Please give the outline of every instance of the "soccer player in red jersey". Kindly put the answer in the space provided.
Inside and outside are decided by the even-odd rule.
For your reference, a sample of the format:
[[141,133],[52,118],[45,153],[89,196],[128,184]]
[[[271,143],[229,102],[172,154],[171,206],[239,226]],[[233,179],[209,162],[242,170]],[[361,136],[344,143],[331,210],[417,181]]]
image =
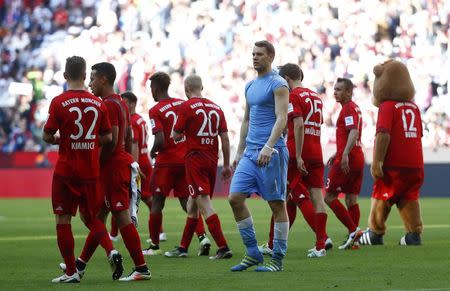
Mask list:
[[[377,123],[373,163],[371,167],[371,173],[375,181],[373,189],[371,210],[369,218],[369,229],[364,232],[359,242],[366,245],[383,245],[383,236],[386,230],[385,222],[393,205],[396,204],[405,225],[407,233],[400,240],[400,245],[420,245],[423,226],[420,213],[419,192],[424,180],[424,174],[423,153],[421,140],[423,133],[421,115],[418,106],[413,102],[384,101],[379,105]],[[375,75],[380,74],[384,66],[390,63],[385,63],[374,68]],[[403,64],[399,64],[406,74],[410,80],[408,71]],[[404,88],[408,87],[407,83]]]
[[[164,207],[166,198],[173,189],[174,196],[178,198],[183,209],[186,213],[189,192],[185,176],[184,158],[186,151],[186,143],[184,139],[175,142],[172,132],[174,126],[177,120],[179,107],[184,101],[180,99],[169,97],[168,90],[171,81],[169,75],[163,72],[157,72],[150,77],[152,95],[157,104],[149,110],[150,123],[155,139],[151,152],[151,156],[155,159],[155,165],[151,179],[152,205],[150,213],[150,236],[151,242],[149,248],[142,251],[146,255],[158,255],[162,254],[159,245],[159,235],[161,230],[162,220],[162,211]],[[209,240],[206,236],[203,221],[199,218],[196,230],[200,243],[199,255],[209,255],[209,251],[211,244]]]
[[[130,216],[130,190],[136,194],[136,185],[135,180],[139,174],[139,169],[130,154],[132,137],[130,123],[130,117],[129,112],[124,100],[118,95],[114,91],[113,87],[116,75],[115,67],[109,63],[104,62],[92,65],[91,79],[89,85],[94,95],[101,97],[108,109],[108,113],[112,128],[112,143],[103,148],[101,156],[101,185],[105,200],[99,212],[98,217],[105,222],[109,212],[111,212],[121,233],[124,243],[135,265],[134,271],[128,276],[119,279],[123,281],[147,280],[152,277],[142,254],[140,239],[132,220],[133,212]],[[86,241],[81,257],[85,263],[89,260],[98,245],[93,241]],[[117,279],[121,275],[112,278]],[[121,262],[121,257],[117,259]],[[116,275],[121,272],[115,272]]]
[[189,189],[188,214],[180,246],[171,251],[165,253],[165,257],[186,257],[189,246],[199,218],[198,214],[199,210],[205,220],[207,226],[219,249],[215,256],[211,256],[210,259],[223,259],[232,257],[232,253],[223,234],[219,218],[212,206],[211,200],[214,190],[217,169],[219,136],[221,141],[224,160],[222,171],[222,177],[226,180],[231,177],[230,161],[230,149],[227,126],[224,114],[219,106],[202,96],[203,87],[201,78],[196,75],[189,75],[184,82],[186,95],[189,100],[182,104],[178,113],[178,118],[173,128],[173,136],[176,142],[186,138],[187,150],[185,158],[186,179]]
[[[66,60],[64,76],[68,85],[68,90],[52,100],[49,110],[49,115],[44,127],[43,140],[50,144],[59,144],[59,155],[53,178],[52,189],[52,204],[56,219],[57,241],[64,263],[65,274],[51,281],[55,283],[74,283],[79,282],[85,270],[79,270],[74,257],[74,240],[71,228],[71,217],[75,215],[78,207],[83,221],[90,230],[90,235],[107,238],[105,225],[96,218],[96,212],[102,200],[98,190],[98,180],[100,173],[100,145],[109,143],[112,139],[111,126],[109,122],[107,109],[100,98],[96,97],[84,90],[84,81],[86,77],[86,63],[84,59],[75,55]],[[110,241],[103,239],[103,243],[111,252],[113,248]]]
[[[287,145],[289,152],[288,178],[290,191],[287,206],[290,227],[296,218],[296,205],[300,208],[305,219],[316,234],[316,246],[308,251],[308,257],[322,257],[326,255],[326,248],[332,248],[332,241],[327,239],[326,228],[326,222],[327,218],[326,207],[322,194],[324,169],[320,139],[322,119],[322,102],[317,93],[309,89],[302,87],[303,72],[298,65],[289,63],[279,67],[279,73],[288,83],[290,90],[288,113],[288,134]],[[273,216],[272,218],[268,246],[259,246],[263,254],[270,254],[273,237]]]
[[[121,96],[128,106],[131,116],[131,124],[133,135],[132,146],[132,150],[131,152],[133,159],[139,163],[139,167],[144,176],[141,180],[141,198],[151,210],[150,180],[152,171],[152,166],[148,154],[147,140],[148,138],[148,127],[146,122],[136,111],[137,98],[135,94],[131,92],[125,92],[121,94]],[[110,236],[111,240],[116,241],[118,238],[118,229],[113,218],[111,221],[111,229]]]
[[[347,238],[338,249],[347,249],[352,247],[362,234],[358,226],[360,217],[359,207],[357,200],[360,190],[363,176],[364,158],[361,146],[361,138],[362,122],[361,111],[357,105],[352,101],[353,90],[354,86],[350,79],[344,78],[338,78],[334,87],[334,96],[336,100],[342,107],[336,123],[336,135],[337,151],[328,161],[330,171],[327,179],[325,201],[335,214],[340,221],[347,227],[349,234]],[[339,202],[338,197],[339,193],[344,193],[347,209]]]

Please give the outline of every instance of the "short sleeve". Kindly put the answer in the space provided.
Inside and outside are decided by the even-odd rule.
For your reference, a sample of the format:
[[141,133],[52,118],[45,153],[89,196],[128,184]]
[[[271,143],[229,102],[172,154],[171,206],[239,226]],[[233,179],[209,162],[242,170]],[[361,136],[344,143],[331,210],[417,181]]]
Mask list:
[[219,131],[220,133],[227,132],[228,132],[227,124],[225,116],[223,111],[221,109],[219,112],[220,120],[219,127]]
[[153,134],[155,134],[158,132],[163,131],[163,124],[161,121],[159,114],[157,113],[158,111],[155,107],[151,109],[150,108],[149,115],[150,126]]
[[345,130],[349,131],[353,129],[357,129],[358,128],[359,116],[354,107],[347,105],[345,108],[343,117],[344,119]]
[[59,128],[60,127],[59,122],[57,118],[57,105],[55,101],[55,99],[53,99],[51,103],[49,108],[48,117],[44,127],[44,131],[48,133],[54,134]]
[[140,132],[141,128],[140,128],[138,123],[133,121],[131,125],[132,125],[132,138],[133,142],[137,142],[139,140],[140,136]]
[[288,86],[287,81],[280,76],[279,75],[275,75],[271,84],[271,88],[272,92],[274,92],[279,88],[284,87],[288,88]]
[[377,121],[376,128],[376,133],[381,132],[390,133],[391,131],[394,112],[394,103],[390,102],[384,102],[379,105]]
[[100,134],[106,134],[110,132],[111,132],[111,123],[110,123],[108,111],[106,106],[103,102],[100,107],[101,112],[102,112],[100,124],[100,131],[99,129]]
[[173,130],[180,133],[184,131],[186,126],[187,116],[187,103],[189,102],[185,102],[179,106],[177,112],[177,118],[173,128]]
[[297,94],[292,93],[289,95],[288,114],[288,119],[291,120],[297,117],[303,117],[302,109],[301,107],[300,100]]

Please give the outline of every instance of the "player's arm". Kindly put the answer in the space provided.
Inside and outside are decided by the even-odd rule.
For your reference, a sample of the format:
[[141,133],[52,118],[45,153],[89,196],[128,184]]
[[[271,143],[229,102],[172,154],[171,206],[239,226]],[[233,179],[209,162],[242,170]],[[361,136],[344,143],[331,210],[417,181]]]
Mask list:
[[101,154],[101,160],[104,160],[112,156],[112,154],[117,145],[118,141],[119,127],[115,125],[114,124],[111,128],[111,142],[104,145]]
[[222,132],[218,135],[220,136],[222,149],[223,159],[222,177],[225,181],[231,177],[230,158],[230,143],[229,139],[228,132]]
[[295,146],[296,150],[296,155],[297,167],[302,174],[305,175],[308,173],[305,167],[304,162],[302,158],[302,152],[304,141],[304,122],[302,117],[297,117],[293,119],[294,129]]
[[283,86],[274,90],[275,112],[276,120],[274,125],[272,129],[270,137],[261,151],[258,158],[257,163],[260,166],[266,166],[270,162],[271,156],[275,149],[273,148],[276,143],[283,133],[286,126],[287,120],[287,116],[289,100],[289,92],[287,87]]
[[111,143],[112,139],[112,134],[111,132],[107,132],[109,133],[101,134],[99,137],[99,141],[102,146],[106,145],[107,144]]
[[349,159],[348,156],[351,151],[355,145],[359,135],[359,133],[358,129],[354,128],[350,130],[348,137],[347,142],[342,155],[341,166],[342,169],[345,174],[348,174],[350,171],[349,163]]
[[159,131],[154,134],[155,137],[154,142],[152,148],[150,152],[151,156],[151,158],[155,158],[158,152],[162,150],[164,147],[164,139],[165,139],[163,131]]
[[59,136],[55,133],[53,134],[44,130],[43,133],[43,139],[46,143],[54,145],[59,144],[59,140],[60,140]]
[[246,138],[248,133],[249,121],[249,110],[247,102],[246,102],[244,114],[240,130],[240,137],[238,146],[234,162],[233,163],[233,168],[237,168],[236,167],[245,149],[246,145]]

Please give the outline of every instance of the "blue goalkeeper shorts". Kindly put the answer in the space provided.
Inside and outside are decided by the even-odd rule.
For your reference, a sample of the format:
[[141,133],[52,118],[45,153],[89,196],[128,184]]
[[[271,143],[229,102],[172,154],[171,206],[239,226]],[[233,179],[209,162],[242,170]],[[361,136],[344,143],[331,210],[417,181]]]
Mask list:
[[230,187],[230,193],[243,193],[249,196],[253,193],[260,195],[265,201],[286,200],[286,190],[288,162],[289,155],[288,152],[287,147],[275,147],[276,151],[272,155],[270,162],[266,167],[258,167],[257,162],[258,156],[261,149],[246,149],[237,167],[232,179]]

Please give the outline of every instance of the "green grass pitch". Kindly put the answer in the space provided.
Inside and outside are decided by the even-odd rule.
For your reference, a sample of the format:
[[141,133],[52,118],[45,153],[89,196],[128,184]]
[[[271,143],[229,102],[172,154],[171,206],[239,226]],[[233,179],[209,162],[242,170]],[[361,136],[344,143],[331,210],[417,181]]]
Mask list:
[[[7,199],[0,200],[0,290],[174,290],[450,290],[450,226],[449,213],[450,199],[427,199],[421,201],[425,229],[422,247],[398,247],[398,240],[405,233],[396,209],[392,210],[384,246],[364,247],[359,250],[340,251],[336,246],[343,240],[346,231],[329,210],[328,233],[335,243],[335,247],[323,259],[306,259],[306,250],[313,246],[314,236],[299,212],[295,223],[290,233],[288,254],[285,260],[285,271],[278,273],[257,273],[250,270],[240,273],[233,273],[228,269],[242,258],[244,249],[236,228],[229,205],[225,199],[214,199],[214,204],[221,220],[225,235],[234,254],[231,260],[212,261],[205,257],[196,257],[198,242],[194,237],[188,259],[170,259],[162,257],[145,257],[153,275],[151,281],[125,283],[112,281],[111,274],[103,249],[99,248],[88,266],[87,273],[80,284],[60,285],[51,284],[50,280],[59,275],[58,263],[62,261],[56,243],[54,218],[51,209],[51,202],[46,199],[29,199],[25,200]],[[169,241],[160,243],[163,251],[171,249],[179,242],[185,219],[177,200],[169,199],[166,205],[163,222]],[[259,243],[266,242],[269,223],[268,206],[263,200],[251,199],[248,204],[253,214]],[[73,221],[73,230],[75,237],[75,255],[79,255],[87,232],[77,216]],[[139,230],[144,248],[148,235],[147,222],[148,208],[142,203]],[[126,274],[132,269],[132,262],[123,244],[121,240],[116,245],[123,255]],[[370,201],[366,199],[360,199],[362,227],[366,226]],[[214,243],[212,251],[216,250]]]

